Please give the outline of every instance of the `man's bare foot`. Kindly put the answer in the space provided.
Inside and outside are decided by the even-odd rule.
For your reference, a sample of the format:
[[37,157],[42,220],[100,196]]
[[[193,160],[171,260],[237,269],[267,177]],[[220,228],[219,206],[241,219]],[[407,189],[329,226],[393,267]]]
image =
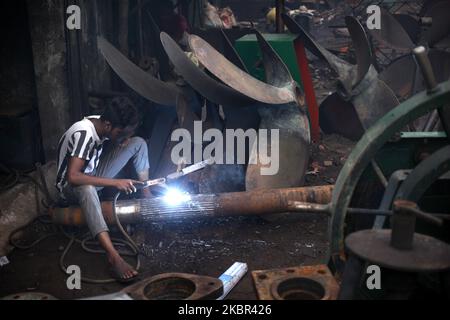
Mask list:
[[137,276],[138,272],[124,260],[123,259],[123,258],[118,255],[119,256],[111,257],[108,259],[118,280],[121,280],[126,281],[131,279]]

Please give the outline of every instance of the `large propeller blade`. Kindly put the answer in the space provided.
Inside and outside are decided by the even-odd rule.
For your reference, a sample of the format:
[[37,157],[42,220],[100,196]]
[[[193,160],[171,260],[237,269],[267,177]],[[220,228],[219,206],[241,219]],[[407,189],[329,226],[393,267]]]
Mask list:
[[203,96],[212,102],[223,105],[238,106],[245,106],[255,102],[254,100],[227,86],[217,81],[208,75],[194,64],[181,49],[175,41],[166,33],[162,32],[161,35],[161,41],[163,46],[171,61],[174,65],[176,69],[191,86]]
[[111,67],[122,80],[131,88],[142,96],[149,100],[163,105],[172,106],[176,106],[176,98],[181,92],[176,86],[163,82],[144,71],[133,63],[117,49],[106,40],[100,37],[98,39],[98,45],[103,55]]
[[281,88],[270,85],[259,80],[253,77],[234,65],[221,54],[205,41],[199,37],[194,35],[189,35],[189,43],[192,50],[201,63],[215,76],[232,88],[257,101],[268,104],[282,104],[296,101],[295,90],[291,87],[287,87]]

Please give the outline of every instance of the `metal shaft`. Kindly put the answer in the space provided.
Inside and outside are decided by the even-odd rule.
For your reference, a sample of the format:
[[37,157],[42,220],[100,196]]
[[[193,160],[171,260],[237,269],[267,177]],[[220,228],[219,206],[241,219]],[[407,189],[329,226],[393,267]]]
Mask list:
[[[190,200],[176,205],[166,203],[164,198],[158,198],[138,200],[118,201],[116,207],[117,214],[122,223],[134,223],[142,221],[159,222],[183,218],[188,219],[209,217],[260,215],[290,212],[290,202],[304,202],[315,203],[324,205],[330,203],[334,186],[320,186],[316,187],[264,190],[246,192],[228,193],[213,195],[192,195]],[[71,208],[54,208],[49,211],[55,224],[78,226],[85,225],[85,218],[80,208],[73,207]],[[114,221],[112,202],[103,202],[102,207],[103,214],[107,223],[113,225]]]
[[415,56],[417,62],[421,70],[427,86],[428,92],[432,92],[435,90],[437,86],[437,82],[432,68],[431,63],[428,57],[425,47],[421,46],[414,49],[413,52]]
[[[288,204],[289,212],[310,213],[319,213],[328,215],[332,215],[331,209],[329,204],[324,205],[324,204],[309,203],[293,201]],[[402,210],[407,210],[416,216],[425,220],[435,225],[440,226],[444,224],[443,220],[450,220],[450,214],[442,213],[426,213],[417,208],[409,207],[403,207]],[[393,216],[394,212],[390,210],[375,209],[363,208],[348,208],[347,211],[348,214],[356,215],[379,216]]]
[[394,204],[394,214],[391,220],[392,228],[391,241],[390,245],[395,248],[401,250],[411,250],[413,245],[416,221],[416,217],[414,213],[406,209],[406,207],[417,209],[417,204],[413,202],[402,200],[397,200]]

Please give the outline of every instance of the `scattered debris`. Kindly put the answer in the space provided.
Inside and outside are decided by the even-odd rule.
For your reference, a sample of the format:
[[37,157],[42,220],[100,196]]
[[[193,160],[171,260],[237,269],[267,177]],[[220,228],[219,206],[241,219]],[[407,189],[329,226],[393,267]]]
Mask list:
[[220,28],[230,29],[238,25],[235,17],[233,12],[230,7],[227,7],[220,9],[212,5],[207,1],[204,11],[204,24],[209,27]]
[[324,161],[324,165],[325,167],[329,167],[333,166],[333,161],[332,161],[326,160],[328,161]]
[[7,257],[6,256],[2,256],[1,258],[0,256],[0,267],[2,267],[8,265],[10,263]]

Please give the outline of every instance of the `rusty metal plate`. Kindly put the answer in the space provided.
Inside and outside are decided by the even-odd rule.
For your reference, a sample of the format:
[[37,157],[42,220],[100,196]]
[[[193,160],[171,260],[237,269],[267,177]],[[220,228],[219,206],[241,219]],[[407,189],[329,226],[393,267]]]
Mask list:
[[415,233],[414,237],[412,250],[399,250],[390,246],[391,236],[391,230],[364,230],[352,234],[347,237],[345,241],[346,245],[350,252],[364,260],[378,265],[385,268],[401,271],[410,272],[437,272],[450,269],[450,245],[429,236]]
[[223,292],[223,285],[222,281],[216,278],[179,273],[168,273],[155,276],[133,285],[122,290],[122,292],[127,294],[135,300],[215,300],[222,296]]
[[264,271],[253,271],[252,275],[257,292],[260,300],[337,300],[339,290],[339,286],[335,279],[326,265],[319,265],[315,266],[297,267],[283,269],[279,269]]

